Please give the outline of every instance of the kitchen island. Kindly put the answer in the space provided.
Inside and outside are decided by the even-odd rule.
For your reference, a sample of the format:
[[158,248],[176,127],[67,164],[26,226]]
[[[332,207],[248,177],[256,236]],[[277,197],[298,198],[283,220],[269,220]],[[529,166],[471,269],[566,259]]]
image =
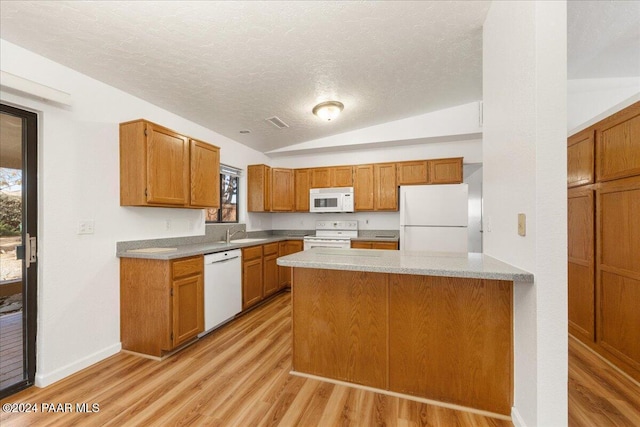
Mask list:
[[279,258],[278,265],[293,267],[292,297],[293,315],[293,373],[320,377],[377,389],[383,392],[399,393],[488,412],[508,417],[513,403],[513,283],[533,283],[533,275],[481,254],[316,248]]

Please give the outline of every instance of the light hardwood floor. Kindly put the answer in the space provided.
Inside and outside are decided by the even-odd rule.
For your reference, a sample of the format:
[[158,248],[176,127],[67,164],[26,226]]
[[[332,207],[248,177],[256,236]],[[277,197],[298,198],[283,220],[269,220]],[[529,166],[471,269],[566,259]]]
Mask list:
[[[3,400],[2,403],[37,403],[40,410],[43,403],[99,404],[99,413],[0,413],[1,427],[34,425],[61,426],[143,426],[203,425],[220,426],[468,426],[512,426],[510,422],[415,402],[366,391],[303,378],[290,375],[291,353],[290,294],[284,292],[268,303],[215,332],[174,356],[159,362],[123,353],[114,356],[44,389],[33,387]],[[570,423],[575,426],[640,425],[639,409],[640,394],[616,374],[600,370],[597,358],[575,344],[571,343],[570,404]]]

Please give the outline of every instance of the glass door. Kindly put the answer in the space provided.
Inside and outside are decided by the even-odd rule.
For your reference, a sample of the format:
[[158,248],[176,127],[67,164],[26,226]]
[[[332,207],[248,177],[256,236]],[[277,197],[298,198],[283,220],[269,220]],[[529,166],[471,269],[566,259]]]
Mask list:
[[36,158],[37,142],[37,114],[9,106],[0,103],[0,397],[6,396],[33,384],[35,373],[35,361],[37,262],[36,252],[37,248],[37,162]]

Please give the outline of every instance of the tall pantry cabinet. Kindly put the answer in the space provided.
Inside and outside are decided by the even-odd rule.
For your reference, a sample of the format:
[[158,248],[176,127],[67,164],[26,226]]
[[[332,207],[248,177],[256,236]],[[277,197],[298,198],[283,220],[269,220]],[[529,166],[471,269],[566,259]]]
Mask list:
[[568,267],[569,329],[570,333],[635,379],[640,381],[640,101],[568,138]]

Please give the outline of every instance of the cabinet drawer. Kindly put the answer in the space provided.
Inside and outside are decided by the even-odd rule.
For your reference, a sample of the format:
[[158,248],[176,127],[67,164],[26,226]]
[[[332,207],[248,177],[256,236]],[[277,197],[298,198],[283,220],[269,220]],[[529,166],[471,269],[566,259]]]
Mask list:
[[262,246],[252,246],[254,247],[242,248],[242,251],[243,261],[246,261],[262,257]]
[[278,243],[276,242],[277,243],[272,243],[263,245],[263,253],[265,256],[278,253]]
[[179,277],[183,277],[195,274],[202,274],[203,270],[203,264],[204,256],[196,256],[193,257],[176,260],[172,262],[172,276],[174,279]]

